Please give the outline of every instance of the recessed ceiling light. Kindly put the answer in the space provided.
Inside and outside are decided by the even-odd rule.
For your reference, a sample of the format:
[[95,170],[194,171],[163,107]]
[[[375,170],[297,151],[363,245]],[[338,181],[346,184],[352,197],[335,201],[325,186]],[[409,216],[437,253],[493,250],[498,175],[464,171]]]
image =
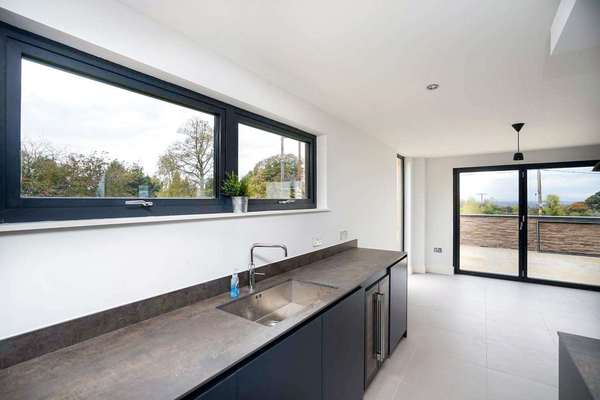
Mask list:
[[439,84],[437,83],[433,83],[429,84],[425,87],[429,90],[435,90],[439,88]]

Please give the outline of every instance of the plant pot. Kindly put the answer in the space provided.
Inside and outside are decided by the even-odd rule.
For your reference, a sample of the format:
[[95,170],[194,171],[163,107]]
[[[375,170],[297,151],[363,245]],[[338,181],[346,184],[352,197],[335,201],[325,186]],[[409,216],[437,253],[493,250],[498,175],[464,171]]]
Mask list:
[[235,196],[231,197],[232,201],[233,211],[235,213],[245,213],[247,212],[248,204],[248,197],[244,196]]

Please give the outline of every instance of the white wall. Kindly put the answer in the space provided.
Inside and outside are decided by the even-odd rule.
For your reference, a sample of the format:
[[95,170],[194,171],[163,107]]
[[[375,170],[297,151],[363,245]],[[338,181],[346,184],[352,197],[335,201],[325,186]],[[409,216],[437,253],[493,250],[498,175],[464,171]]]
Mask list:
[[[441,273],[448,274],[452,272],[453,210],[453,168],[477,166],[512,164],[512,153],[501,153],[470,156],[435,158],[426,159],[426,218],[425,222],[426,230],[424,246],[425,250],[427,272]],[[591,146],[537,151],[527,151],[525,153],[525,163],[591,160],[600,158],[600,145]],[[441,254],[433,253],[433,247],[440,247],[444,250]]]
[[[252,110],[318,134],[318,175],[319,207],[327,206],[332,212],[219,220],[195,221],[23,233],[0,233],[0,339],[45,326],[230,274],[233,269],[247,267],[249,245],[255,241],[271,241],[287,243],[291,256],[312,250],[312,237],[321,237],[325,246],[338,243],[340,230],[349,230],[349,238],[358,238],[361,246],[391,249],[399,248],[395,233],[395,151],[305,102],[260,79],[256,76],[205,50],[197,43],[164,28],[115,1],[1,1],[0,6],[11,11],[0,10],[2,19],[136,69]],[[278,251],[263,250],[263,263],[281,258]],[[16,16],[24,14],[29,20]]]
[[406,229],[408,233],[406,247],[408,251],[408,264],[409,270],[413,273],[426,273],[425,243],[426,221],[426,161],[424,158],[406,158],[407,213]]

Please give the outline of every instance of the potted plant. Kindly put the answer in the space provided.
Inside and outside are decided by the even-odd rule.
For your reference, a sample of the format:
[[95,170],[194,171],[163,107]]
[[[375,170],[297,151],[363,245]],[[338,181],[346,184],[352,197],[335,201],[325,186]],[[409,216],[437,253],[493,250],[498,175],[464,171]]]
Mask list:
[[221,191],[223,195],[231,197],[234,213],[243,213],[247,212],[248,200],[248,183],[246,177],[240,180],[234,172],[227,174],[222,186]]

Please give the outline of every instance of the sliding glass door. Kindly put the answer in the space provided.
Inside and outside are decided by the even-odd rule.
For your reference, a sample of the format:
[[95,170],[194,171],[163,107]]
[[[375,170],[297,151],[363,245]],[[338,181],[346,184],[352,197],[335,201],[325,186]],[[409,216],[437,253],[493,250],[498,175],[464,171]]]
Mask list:
[[514,170],[488,171],[466,172],[460,173],[460,222],[459,226],[460,248],[460,266],[462,270],[485,273],[515,276],[519,276],[519,254],[518,250],[519,242],[519,172]]
[[527,197],[529,228],[529,235],[527,255],[528,276],[532,278],[589,285],[600,286],[600,172],[593,172],[591,166],[585,167],[559,168],[537,168],[527,170]]
[[600,287],[600,172],[592,172],[593,162],[577,162],[467,168],[454,169],[454,265],[456,273],[482,275],[581,287]]

